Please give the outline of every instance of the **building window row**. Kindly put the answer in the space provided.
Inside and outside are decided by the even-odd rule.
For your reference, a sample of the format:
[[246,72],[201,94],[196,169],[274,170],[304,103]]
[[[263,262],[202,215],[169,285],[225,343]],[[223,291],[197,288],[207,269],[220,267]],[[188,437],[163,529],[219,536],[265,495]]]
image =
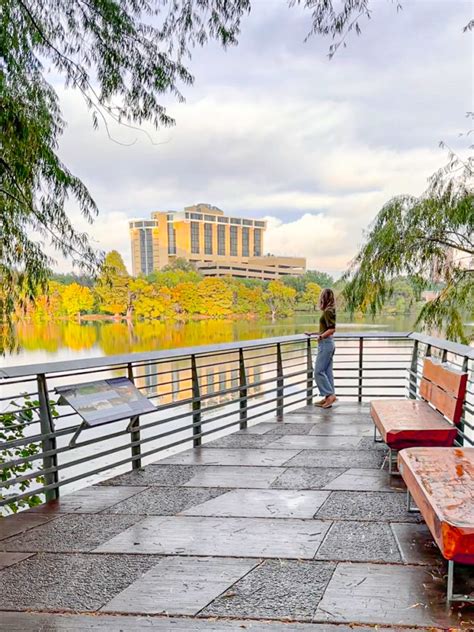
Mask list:
[[217,228],[217,239],[218,255],[223,256],[227,255],[226,254],[226,227],[222,225],[218,225]]
[[249,228],[243,226],[242,231],[242,256],[247,257],[249,256],[249,236],[250,232]]
[[[252,226],[256,226],[261,228],[265,228],[265,222],[263,221],[235,218],[224,217],[220,216],[206,215],[199,213],[185,212],[185,219],[190,220],[203,221],[208,222],[226,224],[242,225],[251,227]],[[169,215],[167,219],[173,219],[173,216]]]
[[213,251],[212,245],[213,231],[213,227],[211,224],[207,223],[205,224],[204,225],[204,244],[205,254],[210,255],[212,255]]
[[153,270],[153,246],[152,233],[150,229],[145,230],[140,230],[140,251],[141,255],[140,260],[140,272],[146,275],[150,274]]
[[156,226],[156,225],[155,221],[151,220],[140,220],[142,221],[130,222],[130,227],[133,228],[151,228]]
[[236,226],[230,226],[230,256],[238,256],[238,230]]
[[169,223],[168,226],[168,253],[174,255],[176,254],[176,231],[174,227],[173,228],[173,224]]
[[196,254],[200,254],[200,242],[199,227],[199,223],[195,222],[191,222],[191,253]]
[[255,229],[254,232],[254,256],[261,256],[262,254],[262,231],[259,229]]

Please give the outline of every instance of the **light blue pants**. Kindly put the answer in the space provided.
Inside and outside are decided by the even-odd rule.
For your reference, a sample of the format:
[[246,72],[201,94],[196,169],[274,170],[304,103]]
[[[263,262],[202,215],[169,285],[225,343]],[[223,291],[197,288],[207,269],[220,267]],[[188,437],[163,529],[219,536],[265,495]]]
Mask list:
[[325,397],[334,394],[333,359],[335,351],[335,344],[332,336],[319,341],[317,354],[314,368],[315,380],[321,396]]

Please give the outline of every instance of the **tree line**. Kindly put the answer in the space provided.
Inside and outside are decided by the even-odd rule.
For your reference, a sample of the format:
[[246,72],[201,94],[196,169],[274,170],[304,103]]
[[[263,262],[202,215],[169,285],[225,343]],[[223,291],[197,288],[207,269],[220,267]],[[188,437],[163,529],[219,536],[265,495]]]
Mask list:
[[88,315],[102,315],[106,317],[146,320],[158,319],[223,318],[238,315],[278,318],[290,316],[301,301],[310,309],[317,309],[321,287],[318,281],[326,286],[334,284],[331,276],[313,270],[301,276],[267,282],[258,280],[248,279],[202,277],[192,265],[182,260],[148,276],[133,277],[129,275],[121,256],[117,251],[111,251],[106,256],[99,276],[94,280],[89,277],[70,274],[52,275],[45,290],[32,299],[19,302],[14,311],[18,320],[30,319],[43,320],[66,318],[80,319]]
[[[338,310],[346,309],[344,293],[346,283],[342,280],[335,282],[330,275],[317,271],[308,271],[303,275],[267,282],[256,279],[216,278],[201,276],[193,265],[181,259],[163,269],[146,276],[132,277],[128,272],[121,256],[117,251],[111,251],[106,255],[101,274],[95,279],[86,275],[62,274],[52,274],[45,292],[41,292],[33,299],[19,302],[15,310],[17,320],[32,319],[38,321],[95,317],[135,320],[187,320],[197,318],[221,318],[237,316],[282,318],[290,316],[296,311],[317,311],[319,307],[319,298],[323,287],[333,287],[336,294]],[[401,277],[393,284],[393,291],[384,308],[384,313],[396,315],[409,313],[419,304],[415,286],[408,279]]]

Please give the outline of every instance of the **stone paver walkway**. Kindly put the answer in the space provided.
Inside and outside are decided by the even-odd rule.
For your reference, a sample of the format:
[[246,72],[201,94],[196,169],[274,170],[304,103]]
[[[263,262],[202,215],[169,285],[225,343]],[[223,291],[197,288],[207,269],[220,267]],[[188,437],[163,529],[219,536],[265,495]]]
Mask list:
[[[256,632],[339,632],[379,630],[442,629],[474,630],[474,608],[462,605],[448,610],[445,603],[446,566],[421,519],[406,511],[403,481],[380,469],[386,451],[371,441],[372,426],[367,406],[341,403],[328,412],[310,406],[285,415],[284,422],[265,422],[188,451],[63,497],[60,501],[0,521],[0,630],[29,632],[74,630],[211,632],[249,630]],[[466,592],[474,588],[471,568],[460,568],[458,589]]]

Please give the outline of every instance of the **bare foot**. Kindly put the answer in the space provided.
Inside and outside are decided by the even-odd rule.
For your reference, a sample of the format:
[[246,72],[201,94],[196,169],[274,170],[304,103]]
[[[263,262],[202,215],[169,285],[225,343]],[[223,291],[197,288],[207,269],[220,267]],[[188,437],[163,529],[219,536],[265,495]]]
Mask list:
[[331,395],[327,397],[325,402],[322,404],[322,408],[327,409],[327,408],[331,408],[333,404],[337,401],[337,397],[335,395]]

